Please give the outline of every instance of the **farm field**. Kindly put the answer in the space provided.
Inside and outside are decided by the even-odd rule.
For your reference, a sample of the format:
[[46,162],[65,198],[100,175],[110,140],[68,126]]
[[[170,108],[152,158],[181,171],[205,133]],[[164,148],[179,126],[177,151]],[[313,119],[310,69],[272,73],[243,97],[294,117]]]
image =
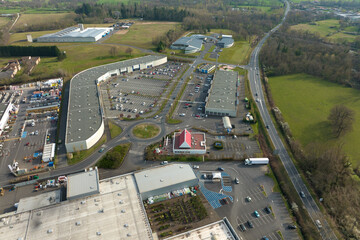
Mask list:
[[232,47],[228,48],[224,48],[222,52],[220,52],[220,55],[218,61],[223,63],[236,64],[247,64],[252,49],[247,41],[235,41],[234,45]]
[[152,44],[152,39],[165,34],[169,30],[174,28],[179,25],[179,23],[173,22],[140,22],[142,23],[137,22],[132,26],[126,34],[115,34],[105,41],[107,43],[113,43],[126,44],[142,48],[153,49],[157,47]]
[[[312,76],[304,74],[296,74],[277,77],[270,77],[269,82],[271,87],[271,91],[276,104],[280,109],[285,119],[289,124],[293,135],[305,146],[309,143],[314,141],[327,142],[331,144],[338,144],[340,141],[344,143],[344,149],[350,158],[355,168],[360,162],[359,158],[360,152],[359,146],[360,142],[360,94],[359,90],[349,88],[333,83],[328,82]],[[338,141],[332,138],[327,118],[332,107],[339,104],[343,104],[355,111],[355,116],[356,120],[353,126],[353,130]]]
[[[318,33],[321,37],[336,41],[341,39],[345,39],[348,41],[353,41],[357,35],[353,35],[347,34],[343,32],[344,30],[340,30],[340,27],[339,20],[331,19],[328,20],[318,21],[317,20],[316,25],[305,24],[301,24],[295,25],[290,28],[291,30],[304,31],[308,31],[312,33]],[[346,31],[355,31],[357,30],[351,27],[347,27],[349,28],[345,28],[345,32]]]
[[0,28],[6,25],[10,20],[10,18],[6,17],[0,17]]
[[65,24],[67,23],[70,24],[74,23],[75,13],[58,13],[44,14],[40,14],[36,13],[38,14],[22,14],[12,30],[13,32],[17,32],[22,31],[25,29],[28,29],[32,27],[30,26],[52,26],[58,24],[58,23]]

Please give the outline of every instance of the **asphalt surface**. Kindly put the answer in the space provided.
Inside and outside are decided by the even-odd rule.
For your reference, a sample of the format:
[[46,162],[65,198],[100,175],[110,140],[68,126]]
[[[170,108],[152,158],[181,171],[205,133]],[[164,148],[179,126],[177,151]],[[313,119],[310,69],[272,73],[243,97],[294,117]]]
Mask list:
[[268,133],[289,176],[294,186],[298,193],[302,191],[305,193],[305,198],[301,198],[308,212],[314,223],[316,219],[321,221],[323,227],[319,229],[322,239],[337,239],[334,233],[327,222],[307,188],[285,148],[278,133],[275,128],[265,104],[264,95],[262,91],[259,68],[259,53],[263,45],[269,36],[281,27],[290,9],[289,3],[285,0],[286,5],[287,5],[284,18],[279,25],[278,25],[268,33],[263,38],[256,47],[251,55],[248,74],[250,83],[251,91],[258,107],[262,118],[264,122],[268,127]]

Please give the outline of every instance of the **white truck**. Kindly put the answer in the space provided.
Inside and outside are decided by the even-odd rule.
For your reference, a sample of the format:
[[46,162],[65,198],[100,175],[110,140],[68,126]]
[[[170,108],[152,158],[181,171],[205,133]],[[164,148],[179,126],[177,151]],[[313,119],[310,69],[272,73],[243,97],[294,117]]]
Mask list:
[[247,165],[252,165],[267,164],[269,163],[269,159],[267,158],[247,158],[249,159],[245,159],[244,164]]

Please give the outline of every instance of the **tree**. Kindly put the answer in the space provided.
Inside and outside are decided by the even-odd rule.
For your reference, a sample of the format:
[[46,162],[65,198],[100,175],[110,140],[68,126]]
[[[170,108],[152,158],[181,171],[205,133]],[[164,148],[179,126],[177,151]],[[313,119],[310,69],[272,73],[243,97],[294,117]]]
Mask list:
[[131,56],[133,51],[133,49],[129,47],[126,49],[126,53]]
[[352,126],[355,119],[355,114],[353,110],[343,105],[337,105],[332,108],[328,117],[328,121],[329,120],[335,137],[337,138],[344,135],[352,129]]
[[109,54],[114,57],[118,54],[118,49],[114,46],[112,46],[109,51]]

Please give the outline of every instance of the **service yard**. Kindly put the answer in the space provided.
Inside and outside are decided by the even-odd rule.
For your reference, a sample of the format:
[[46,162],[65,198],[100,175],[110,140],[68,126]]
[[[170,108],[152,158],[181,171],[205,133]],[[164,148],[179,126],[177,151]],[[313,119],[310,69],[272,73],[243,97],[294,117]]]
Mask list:
[[129,118],[147,117],[155,113],[158,109],[164,99],[165,94],[171,87],[177,77],[180,76],[185,67],[183,63],[168,62],[168,63],[158,67],[135,72],[112,78],[101,84],[101,94],[106,116],[109,118]]

